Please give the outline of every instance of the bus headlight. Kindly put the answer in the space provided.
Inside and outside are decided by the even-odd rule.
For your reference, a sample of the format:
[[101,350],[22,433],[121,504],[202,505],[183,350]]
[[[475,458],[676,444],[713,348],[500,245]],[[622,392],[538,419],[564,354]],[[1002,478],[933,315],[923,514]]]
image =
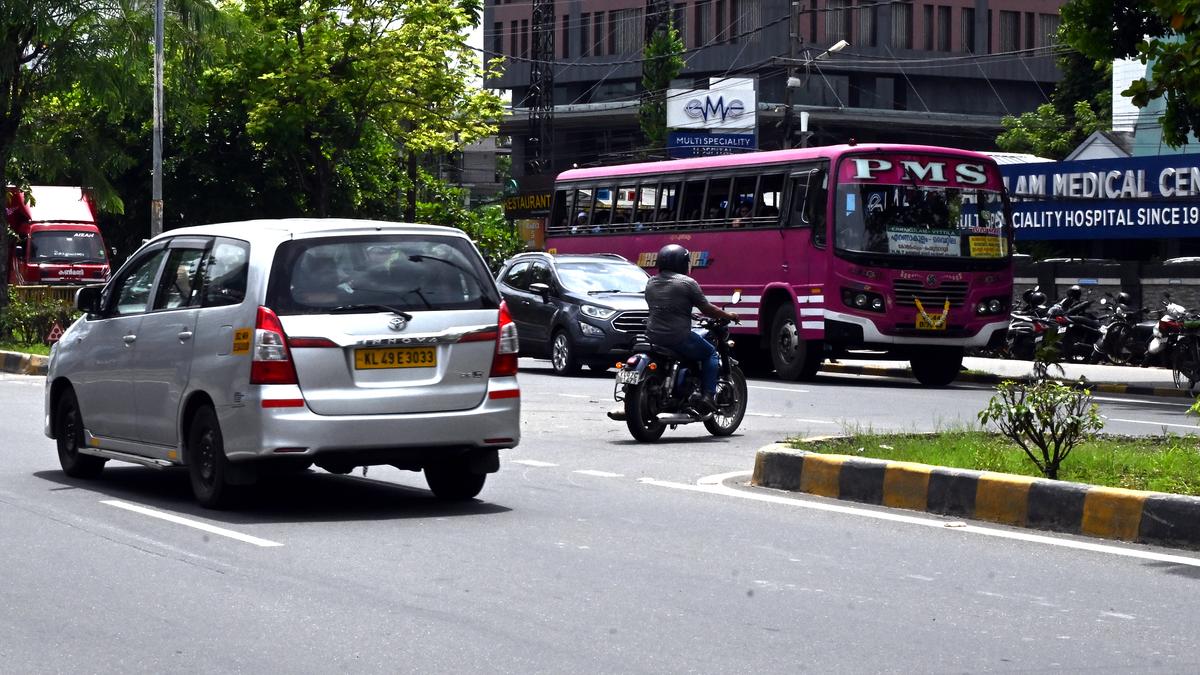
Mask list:
[[843,302],[847,307],[859,310],[883,313],[886,308],[886,303],[882,295],[866,290],[843,288],[841,293]]

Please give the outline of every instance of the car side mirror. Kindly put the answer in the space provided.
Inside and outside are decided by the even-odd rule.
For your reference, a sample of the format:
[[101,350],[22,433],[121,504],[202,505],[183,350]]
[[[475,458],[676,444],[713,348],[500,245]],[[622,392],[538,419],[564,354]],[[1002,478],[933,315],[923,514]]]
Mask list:
[[25,250],[23,246],[17,245],[13,249],[15,259],[20,260],[24,259]]
[[75,298],[75,305],[78,310],[89,315],[95,315],[100,313],[101,309],[101,302],[102,286],[93,285],[91,286],[85,286],[77,290]]
[[739,303],[741,299],[742,295],[740,289],[734,291],[731,300],[731,304],[735,305]]
[[551,290],[548,284],[540,282],[530,284],[529,289],[532,292],[540,295],[544,300],[548,299]]

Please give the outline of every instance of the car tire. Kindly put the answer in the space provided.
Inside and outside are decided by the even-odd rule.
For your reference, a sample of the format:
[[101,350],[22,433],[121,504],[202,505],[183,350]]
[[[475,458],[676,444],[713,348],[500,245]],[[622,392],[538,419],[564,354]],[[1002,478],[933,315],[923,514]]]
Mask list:
[[425,480],[430,489],[438,499],[445,501],[466,501],[475,498],[481,491],[486,481],[487,474],[471,472],[465,465],[458,463],[441,463],[424,467]]
[[823,358],[820,348],[820,342],[804,340],[799,337],[799,328],[796,317],[796,310],[793,303],[789,302],[781,306],[775,311],[771,324],[769,350],[772,363],[779,378],[791,381],[812,379],[820,368]]
[[62,394],[57,403],[54,429],[60,465],[65,474],[71,477],[88,479],[94,478],[100,474],[107,460],[95,456],[83,454],[78,451],[85,445],[82,417],[77,398],[72,389],[67,388]]
[[196,410],[192,418],[187,438],[186,459],[189,471],[191,485],[195,498],[202,506],[212,509],[220,509],[228,506],[234,501],[234,488],[228,483],[229,461],[225,453],[222,434],[216,414],[212,407],[205,405]]
[[551,343],[551,363],[555,374],[563,376],[575,375],[579,372],[581,364],[576,354],[575,346],[566,330],[560,329],[554,333]]

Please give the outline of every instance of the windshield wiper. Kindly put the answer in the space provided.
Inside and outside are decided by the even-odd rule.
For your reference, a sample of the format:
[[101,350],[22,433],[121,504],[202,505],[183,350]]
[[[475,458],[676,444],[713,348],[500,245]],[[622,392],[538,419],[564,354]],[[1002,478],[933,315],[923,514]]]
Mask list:
[[587,291],[587,295],[594,295],[612,293],[635,293],[638,291],[628,291],[621,289],[607,289],[603,290],[591,290]]
[[407,321],[412,321],[412,315],[398,308],[386,304],[370,303],[365,303],[361,304],[353,304],[336,306],[323,310],[328,313],[349,313],[365,311],[387,311],[398,315],[402,317]]

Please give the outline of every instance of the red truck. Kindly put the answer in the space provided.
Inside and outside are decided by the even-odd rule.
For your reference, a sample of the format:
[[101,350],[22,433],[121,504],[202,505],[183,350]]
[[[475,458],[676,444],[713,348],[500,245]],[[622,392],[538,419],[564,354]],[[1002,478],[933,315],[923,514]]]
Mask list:
[[30,186],[31,200],[20,189],[10,186],[7,191],[5,214],[8,225],[16,236],[9,248],[9,285],[41,285],[102,283],[110,277],[111,269],[106,246],[97,224],[95,207],[87,192],[78,187],[52,186]]

